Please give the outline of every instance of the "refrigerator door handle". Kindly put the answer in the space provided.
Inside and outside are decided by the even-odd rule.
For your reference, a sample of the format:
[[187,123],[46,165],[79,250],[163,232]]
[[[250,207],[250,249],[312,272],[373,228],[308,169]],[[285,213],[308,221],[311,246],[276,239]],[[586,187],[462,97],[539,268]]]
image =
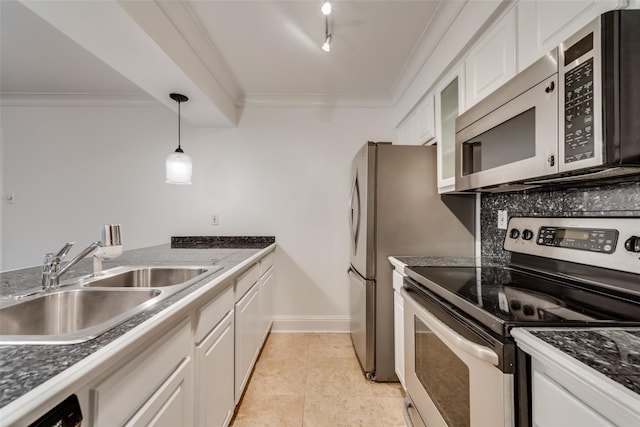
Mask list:
[[360,224],[361,207],[360,202],[360,195],[358,175],[357,169],[354,174],[354,179],[351,192],[350,203],[350,213],[349,217],[352,238],[353,250],[355,254],[357,251],[357,246],[359,234]]

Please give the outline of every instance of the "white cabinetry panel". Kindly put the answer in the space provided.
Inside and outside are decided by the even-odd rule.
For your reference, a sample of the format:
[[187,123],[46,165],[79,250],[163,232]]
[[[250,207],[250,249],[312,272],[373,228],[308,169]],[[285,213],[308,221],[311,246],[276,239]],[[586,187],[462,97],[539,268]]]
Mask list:
[[412,111],[408,117],[402,122],[398,130],[398,145],[415,145],[417,140],[417,129],[416,114]]
[[523,70],[585,25],[606,11],[626,6],[627,2],[623,0],[560,0],[556,1],[540,0],[520,1],[517,6],[518,45],[518,72]]
[[196,379],[198,410],[198,426],[205,427],[224,427],[228,426],[233,415],[235,403],[234,378],[234,313],[232,309],[196,348],[196,369],[197,375]]
[[434,98],[432,93],[429,93],[419,104],[416,110],[417,134],[417,144],[424,144],[429,142],[435,138],[434,109]]
[[439,193],[445,193],[455,190],[455,119],[464,111],[465,101],[465,96],[464,87],[465,83],[464,74],[464,66],[461,64],[446,76],[436,88],[435,93],[435,110],[436,132],[438,189]]
[[394,327],[395,371],[403,388],[406,389],[405,382],[404,344],[404,300],[400,292],[403,285],[403,276],[394,269],[393,274],[394,302]]
[[465,105],[468,109],[511,78],[516,75],[516,9],[512,8],[470,51],[465,61],[466,91]]
[[602,417],[596,412],[591,409],[587,405],[557,383],[539,372],[534,372],[533,377],[533,409],[532,420],[535,427],[573,426],[578,427],[614,427],[614,425]]
[[[158,425],[193,425],[193,366],[192,359],[193,345],[190,328],[191,324],[186,320],[148,348],[95,386],[90,388],[90,398],[92,405],[93,426],[138,425],[154,422]],[[179,423],[170,423],[177,417],[181,419]]]
[[260,348],[261,329],[261,307],[259,295],[260,285],[256,282],[252,288],[245,294],[241,300],[236,303],[235,312],[235,404],[239,402],[252,370]]

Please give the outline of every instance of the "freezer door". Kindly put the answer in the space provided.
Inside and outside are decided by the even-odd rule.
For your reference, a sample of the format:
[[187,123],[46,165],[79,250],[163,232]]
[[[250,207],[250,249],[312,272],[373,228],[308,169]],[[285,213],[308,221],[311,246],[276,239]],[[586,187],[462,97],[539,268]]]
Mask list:
[[356,155],[352,163],[352,181],[349,212],[351,255],[351,265],[364,277],[371,279],[375,277],[374,225],[375,221],[374,201],[375,181],[375,167],[376,145],[371,142],[362,147]]
[[350,329],[352,342],[358,358],[364,372],[373,372],[375,368],[375,360],[374,356],[375,344],[375,281],[371,280],[367,280],[360,276],[352,267],[348,271],[350,299]]

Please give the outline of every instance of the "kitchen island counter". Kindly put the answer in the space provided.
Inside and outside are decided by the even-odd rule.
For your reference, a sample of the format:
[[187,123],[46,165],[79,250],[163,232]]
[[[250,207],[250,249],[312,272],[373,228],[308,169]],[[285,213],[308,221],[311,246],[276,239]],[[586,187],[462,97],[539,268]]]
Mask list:
[[[127,251],[120,257],[104,262],[103,270],[121,266],[219,266],[223,268],[194,283],[93,339],[82,343],[59,345],[0,345],[0,418],[4,423],[11,419],[18,419],[19,415],[56,394],[72,392],[74,387],[99,363],[115,355],[161,323],[167,321],[176,313],[183,312],[196,306],[202,296],[211,297],[231,287],[234,279],[242,274],[263,257],[275,249],[275,243],[265,241],[260,249],[254,244],[249,248],[174,249],[169,244]],[[37,290],[41,279],[39,267],[0,273],[2,284],[2,299],[9,299]],[[92,272],[92,259],[85,259],[79,263],[63,277],[62,285]]]

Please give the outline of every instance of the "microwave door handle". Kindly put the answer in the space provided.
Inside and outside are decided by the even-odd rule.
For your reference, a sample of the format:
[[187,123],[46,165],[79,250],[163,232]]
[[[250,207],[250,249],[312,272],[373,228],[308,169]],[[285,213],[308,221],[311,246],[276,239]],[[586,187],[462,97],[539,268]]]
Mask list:
[[477,140],[471,139],[462,143],[462,174],[465,175],[481,171],[480,160],[480,151],[482,142]]

